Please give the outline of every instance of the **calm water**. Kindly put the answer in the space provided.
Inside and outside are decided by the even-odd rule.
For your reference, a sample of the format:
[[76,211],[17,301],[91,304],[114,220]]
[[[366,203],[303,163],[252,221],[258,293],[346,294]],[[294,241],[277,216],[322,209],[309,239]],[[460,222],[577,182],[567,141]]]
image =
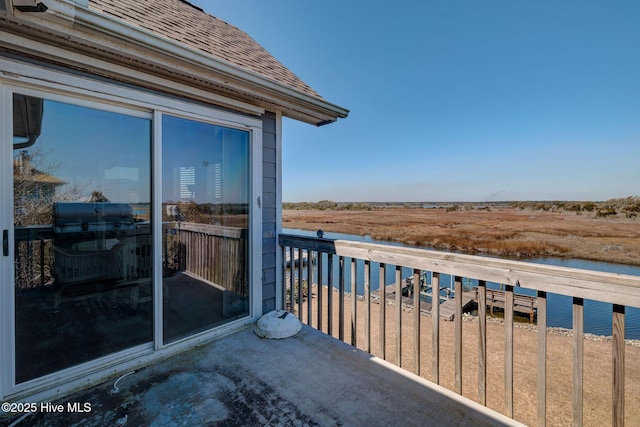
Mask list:
[[[615,273],[640,276],[640,267],[617,264],[571,259],[554,258],[550,257],[522,260],[527,262]],[[612,304],[588,300],[584,300],[584,332],[600,335],[611,335]],[[547,323],[549,327],[555,327],[572,328],[572,298],[567,296],[555,294],[547,294]],[[626,307],[625,337],[629,339],[640,339],[640,308]],[[367,236],[361,236],[337,233],[325,233],[325,238],[378,243],[396,246],[406,246],[402,244],[376,241]],[[357,291],[359,295],[364,293],[363,285],[364,261],[357,261]],[[372,263],[371,272],[371,290],[378,290],[379,284],[378,263]],[[351,291],[350,276],[351,262],[345,262],[345,285],[347,292]],[[316,237],[316,232],[294,229],[284,229],[283,233],[288,233]],[[386,271],[385,284],[389,285],[395,283],[395,270],[388,266]],[[441,274],[440,287],[449,286],[453,287],[452,276]],[[338,269],[338,262],[334,259],[334,286],[337,287]],[[527,289],[516,289],[515,292],[534,296],[536,291]],[[410,276],[413,272],[405,267],[402,272],[402,278]],[[464,285],[478,286],[476,280],[464,280]],[[500,284],[488,282],[487,287],[499,289]],[[426,278],[430,284],[430,275]],[[324,275],[325,282],[327,276],[326,271]]]

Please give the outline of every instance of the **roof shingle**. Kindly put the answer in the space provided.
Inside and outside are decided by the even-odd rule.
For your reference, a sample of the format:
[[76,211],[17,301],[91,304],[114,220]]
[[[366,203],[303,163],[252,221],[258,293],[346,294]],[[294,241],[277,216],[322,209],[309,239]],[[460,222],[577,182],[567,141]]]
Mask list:
[[218,59],[223,60],[266,78],[315,97],[321,98],[319,94],[278,61],[245,32],[213,16],[184,0],[89,0],[89,8],[94,11],[115,17],[124,22],[150,31],[154,33],[210,55]]

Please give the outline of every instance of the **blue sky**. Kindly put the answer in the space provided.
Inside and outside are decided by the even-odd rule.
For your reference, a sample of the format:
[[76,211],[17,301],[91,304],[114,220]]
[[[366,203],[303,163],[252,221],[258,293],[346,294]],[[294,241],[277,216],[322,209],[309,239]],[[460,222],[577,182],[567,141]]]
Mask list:
[[286,119],[283,125],[283,201],[464,201],[519,200],[601,200],[640,194],[640,5],[639,1],[553,0],[346,1],[256,0],[193,0],[206,11],[246,31],[280,61],[331,102],[350,109],[350,117],[320,128]]

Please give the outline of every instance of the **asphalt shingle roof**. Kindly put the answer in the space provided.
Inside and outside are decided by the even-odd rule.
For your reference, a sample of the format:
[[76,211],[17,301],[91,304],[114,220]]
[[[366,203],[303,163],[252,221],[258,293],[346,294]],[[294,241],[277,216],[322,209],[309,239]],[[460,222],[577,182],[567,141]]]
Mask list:
[[278,61],[245,32],[213,16],[184,0],[89,0],[89,8],[94,11],[115,17],[124,22],[150,31],[154,33],[206,53],[264,77],[298,90],[315,97],[321,98],[319,94]]

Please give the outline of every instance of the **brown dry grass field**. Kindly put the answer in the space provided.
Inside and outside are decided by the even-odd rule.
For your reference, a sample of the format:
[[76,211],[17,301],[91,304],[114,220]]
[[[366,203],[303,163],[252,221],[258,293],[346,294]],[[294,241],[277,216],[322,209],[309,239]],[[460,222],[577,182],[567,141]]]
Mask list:
[[[611,403],[612,389],[612,349],[610,341],[602,339],[584,339],[584,426],[599,426],[610,425],[612,421]],[[572,394],[572,337],[549,330],[547,337],[547,426],[568,426],[572,424],[571,398]],[[535,328],[515,326],[514,333],[514,419],[528,425],[537,425],[536,358],[537,332]],[[504,414],[504,324],[492,321],[487,323],[487,406]],[[640,347],[627,343],[625,350],[625,425],[640,426]],[[463,323],[463,371],[462,375],[463,395],[478,402],[478,336],[479,322],[467,319]],[[454,323],[440,319],[440,385],[454,391]],[[432,316],[420,315],[420,376],[432,381]],[[402,323],[401,366],[409,371],[414,372],[414,322],[412,312],[402,311]],[[386,305],[385,315],[386,323],[386,360],[397,365],[396,350],[396,305]],[[382,357],[379,335],[380,327],[380,304],[371,303],[371,354]],[[356,310],[356,346],[366,351],[365,332],[365,301],[358,300]],[[346,295],[344,318],[344,341],[351,344],[351,299]],[[333,336],[338,339],[338,291],[333,291]],[[317,286],[312,287],[312,326],[318,329]],[[327,287],[323,287],[322,331],[327,332]],[[303,321],[307,323],[307,303],[305,299],[301,312]]]
[[283,210],[283,227],[290,228],[367,235],[377,240],[401,242],[405,244],[466,253],[516,257],[556,256],[636,265],[640,265],[640,220],[636,218],[599,218],[585,214],[581,215],[571,212],[555,212],[510,208],[487,210],[466,210],[448,211],[444,209],[389,208],[373,210]]

